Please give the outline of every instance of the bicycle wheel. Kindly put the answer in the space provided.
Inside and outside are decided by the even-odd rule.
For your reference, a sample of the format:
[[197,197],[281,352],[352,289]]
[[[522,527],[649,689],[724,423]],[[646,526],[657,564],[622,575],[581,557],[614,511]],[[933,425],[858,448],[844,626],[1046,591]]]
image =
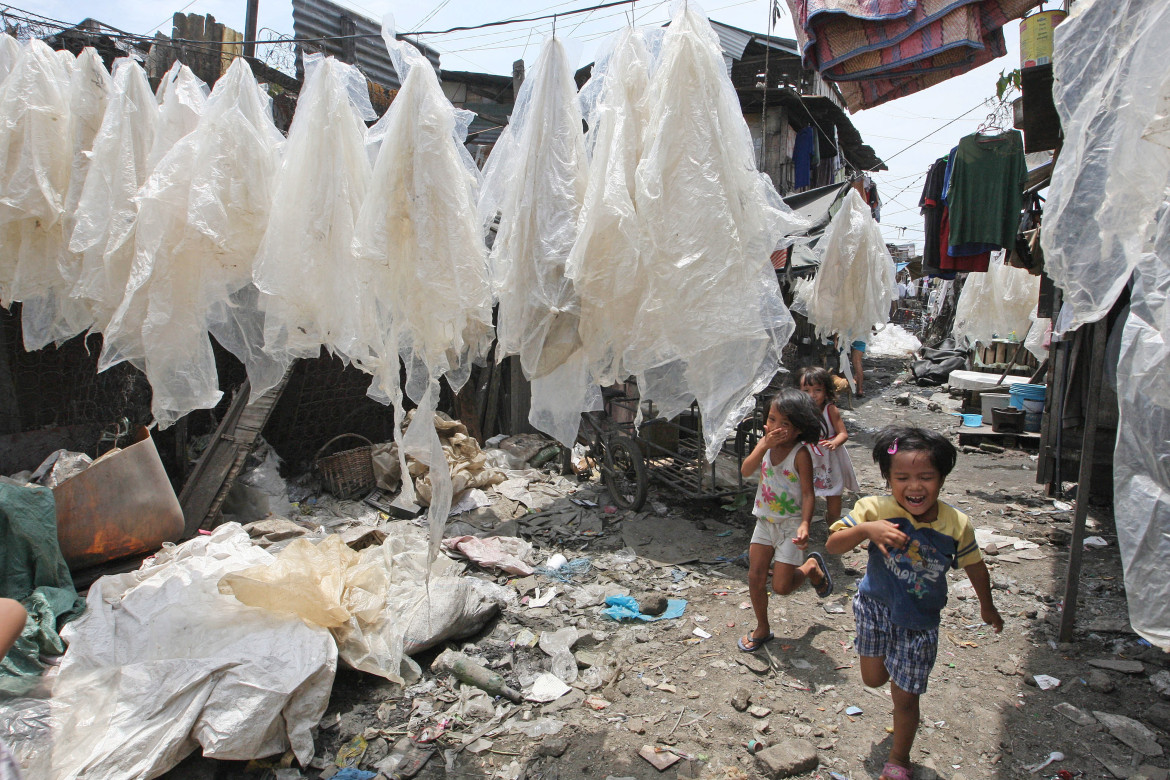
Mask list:
[[640,449],[636,442],[626,436],[614,435],[609,438],[604,447],[604,457],[603,480],[615,505],[621,508],[637,511],[642,507],[646,500],[648,489],[648,476],[646,464]]

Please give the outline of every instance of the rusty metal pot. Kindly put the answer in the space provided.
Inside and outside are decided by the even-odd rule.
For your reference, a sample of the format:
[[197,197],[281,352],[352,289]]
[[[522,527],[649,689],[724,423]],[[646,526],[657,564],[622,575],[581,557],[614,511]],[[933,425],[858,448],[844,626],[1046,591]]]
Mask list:
[[182,510],[148,431],[143,427],[136,432],[134,444],[100,459],[88,468],[54,488],[59,542],[65,559],[73,571],[137,555],[149,554],[159,550],[164,542],[180,540],[185,529]]

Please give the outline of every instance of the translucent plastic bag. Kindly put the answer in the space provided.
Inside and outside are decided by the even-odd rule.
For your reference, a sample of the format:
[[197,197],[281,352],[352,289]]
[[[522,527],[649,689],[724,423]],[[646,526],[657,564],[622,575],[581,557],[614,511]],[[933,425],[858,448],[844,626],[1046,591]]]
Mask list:
[[579,299],[571,281],[566,275],[566,264],[576,236],[578,218],[585,195],[587,170],[582,120],[571,66],[562,40],[553,37],[546,40],[532,69],[519,92],[509,126],[504,130],[486,166],[478,213],[487,227],[499,216],[499,223],[489,259],[493,283],[499,302],[498,356],[519,355],[524,374],[531,379],[547,375],[565,363],[579,347]]
[[214,407],[221,395],[208,332],[245,363],[253,388],[272,387],[284,367],[262,353],[263,320],[251,282],[253,259],[266,226],[284,138],[272,122],[270,100],[257,84],[244,58],[237,58],[218,82],[195,129],[177,143],[152,172],[138,196],[139,211],[135,227],[135,254],[128,288],[106,331],[107,342],[98,366],[103,369],[120,359],[133,358],[140,333],[143,367],[153,391],[152,412],[162,428],[194,409]]
[[635,172],[642,155],[648,108],[647,90],[649,82],[650,56],[640,32],[628,27],[617,34],[612,51],[595,67],[592,79],[582,90],[582,95],[596,93],[596,102],[587,109],[589,120],[590,177],[579,221],[579,232],[565,267],[580,297],[580,332],[587,368],[595,383],[606,386],[625,379],[633,372],[626,370],[622,358],[631,337],[647,281],[644,257],[646,238],[635,204]]
[[713,460],[721,442],[754,403],[752,395],[762,389],[779,368],[779,354],[794,326],[781,298],[769,256],[784,235],[806,225],[781,201],[766,176],[756,170],[753,145],[714,30],[695,3],[678,3],[662,41],[661,53],[649,81],[650,104],[643,143],[643,154],[635,175],[635,205],[648,239],[642,260],[647,284],[623,360],[627,370],[637,373],[641,394],[658,402],[664,416],[679,412],[695,398],[700,403],[707,456]]
[[14,38],[6,33],[0,33],[0,88],[2,88],[4,81],[15,66],[18,59],[21,53],[21,44]]
[[1105,317],[1145,253],[1164,194],[1170,162],[1170,146],[1147,135],[1167,113],[1166,40],[1170,39],[1170,4],[1140,0],[1119,0],[1112,2],[1082,3],[1077,12],[1055,29],[1054,78],[1053,95],[1065,137],[1048,193],[1041,236],[1046,270],[1075,309],[1073,327]]
[[157,129],[147,163],[147,170],[151,171],[181,138],[194,130],[203,111],[208,95],[207,85],[196,76],[190,68],[176,61],[160,81],[156,95],[159,103],[159,116]]
[[70,296],[80,272],[80,257],[69,250],[68,243],[75,221],[76,208],[91,160],[90,151],[104,114],[112,83],[101,58],[94,49],[86,47],[73,63],[69,79],[69,105],[68,114],[70,169],[69,182],[63,195],[61,221],[50,229],[51,238],[42,246],[50,254],[40,257],[26,253],[19,263],[15,284],[22,303],[22,326],[25,349],[32,351],[53,342],[60,343],[85,330],[92,322],[86,305]]
[[890,305],[897,297],[893,261],[887,249],[879,226],[873,218],[870,208],[855,189],[850,189],[839,211],[833,218],[818,246],[821,261],[808,301],[808,319],[816,328],[817,336],[837,335],[843,344],[870,340],[872,326],[886,323],[889,319]]
[[72,165],[69,103],[71,71],[49,47],[39,40],[31,40],[23,49],[0,92],[0,115],[5,119],[0,125],[0,302],[7,307],[15,300],[38,298],[57,272],[56,259],[61,249],[64,202],[70,179]]
[[366,357],[373,324],[370,312],[371,275],[368,264],[358,262],[352,246],[357,214],[369,186],[371,171],[365,148],[365,121],[375,119],[364,76],[354,67],[319,55],[305,56],[305,82],[290,129],[282,166],[274,186],[275,198],[267,228],[256,257],[253,278],[261,293],[265,317],[263,341],[266,353],[285,366],[296,358],[316,358],[322,346],[346,359]]
[[966,337],[971,345],[977,342],[989,343],[996,337],[1023,340],[1031,329],[1031,313],[1035,310],[1039,293],[1039,277],[1030,275],[1027,271],[1006,265],[1003,252],[998,252],[992,257],[987,273],[969,273],[957,303],[953,333],[957,340]]
[[133,226],[137,211],[135,196],[146,180],[148,157],[155,139],[159,108],[144,71],[133,59],[123,58],[115,62],[111,98],[93,145],[92,161],[79,197],[69,244],[70,251],[80,256],[80,270],[71,295],[86,302],[94,322],[93,332],[103,332],[127,287],[133,257]]
[[[358,257],[368,266],[371,278],[373,329],[368,335],[370,358],[363,358],[360,365],[375,376],[369,395],[394,406],[401,469],[405,474],[407,454],[430,467],[433,481],[429,517],[431,555],[437,554],[452,495],[450,475],[432,420],[438,401],[440,376],[457,392],[468,379],[472,362],[484,360],[492,342],[492,301],[481,229],[476,213],[479,174],[462,144],[471,115],[455,109],[446,97],[432,65],[414,46],[395,38],[392,17],[383,25],[383,38],[403,83],[389,111],[371,132],[381,138],[371,188],[359,214],[355,238]],[[398,438],[404,418],[399,359],[407,366],[406,393],[420,405],[408,429]],[[410,480],[406,480],[399,500],[401,506],[412,506],[415,498]]]

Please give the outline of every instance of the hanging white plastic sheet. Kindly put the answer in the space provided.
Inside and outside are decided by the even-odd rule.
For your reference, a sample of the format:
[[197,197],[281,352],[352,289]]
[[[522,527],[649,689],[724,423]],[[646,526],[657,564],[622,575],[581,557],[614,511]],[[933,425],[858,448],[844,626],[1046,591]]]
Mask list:
[[586,190],[587,170],[582,119],[572,69],[563,42],[554,36],[546,40],[536,61],[519,92],[509,125],[502,133],[486,165],[478,212],[486,227],[500,217],[489,260],[493,284],[498,300],[498,357],[518,355],[525,375],[530,379],[545,376],[564,364],[580,346],[578,296],[566,272],[566,264],[577,233],[577,223]]
[[147,162],[147,170],[151,171],[179,140],[194,130],[204,109],[209,91],[207,85],[194,74],[188,66],[176,61],[159,82],[156,95],[159,105],[159,118],[153,144]]
[[870,208],[855,188],[850,188],[841,208],[833,218],[816,248],[822,260],[813,284],[803,290],[802,301],[807,308],[809,322],[815,326],[817,335],[822,337],[836,335],[842,347],[842,368],[850,377],[847,346],[854,341],[869,341],[872,327],[888,322],[891,303],[897,298],[894,265],[877,222],[873,218]]
[[21,44],[14,38],[6,33],[0,33],[0,88],[2,88],[4,81],[15,66],[18,59],[21,53]]
[[8,307],[14,300],[37,299],[56,273],[56,259],[61,249],[64,204],[71,174],[70,89],[71,69],[41,40],[31,40],[22,50],[0,93],[0,115],[5,119],[0,125],[0,303]]
[[1040,279],[1024,270],[1005,264],[1003,252],[995,252],[991,258],[987,272],[968,274],[957,304],[953,332],[956,339],[966,338],[972,346],[977,342],[988,344],[996,337],[1023,341],[1031,329],[1032,323],[1031,314],[1036,309]]
[[769,255],[786,235],[808,227],[781,200],[765,175],[757,171],[752,141],[724,61],[717,36],[696,3],[677,3],[647,87],[650,100],[643,140],[643,153],[635,174],[635,206],[646,236],[642,259],[646,288],[623,358],[625,369],[637,374],[641,396],[654,399],[664,416],[676,415],[696,399],[701,409],[707,457],[713,460],[723,440],[754,404],[753,395],[767,384],[779,368],[780,352],[795,326],[782,301]]
[[94,323],[92,330],[99,333],[104,331],[127,286],[133,254],[133,226],[137,208],[134,198],[148,175],[147,160],[155,139],[159,106],[142,67],[132,59],[122,58],[115,62],[110,101],[93,143],[92,159],[79,196],[69,240],[69,250],[80,258],[79,270],[71,295],[86,302]]
[[[406,473],[407,454],[431,467],[433,493],[429,508],[430,552],[437,555],[452,496],[449,468],[432,421],[443,375],[456,392],[466,383],[472,363],[484,359],[492,341],[492,300],[481,228],[476,212],[479,173],[463,145],[471,113],[456,110],[446,97],[432,65],[414,46],[395,38],[392,17],[387,17],[381,32],[402,84],[387,114],[370,133],[380,139],[370,191],[358,215],[355,242],[358,259],[367,264],[371,275],[373,330],[369,335],[370,355],[360,365],[375,376],[368,394],[394,406],[401,472]],[[404,408],[399,359],[406,365],[406,393],[419,404],[410,425],[403,434]],[[400,506],[413,506],[415,498],[410,480],[404,480]]]
[[272,387],[285,367],[263,353],[263,321],[252,280],[252,263],[267,223],[284,138],[272,122],[271,101],[256,82],[244,58],[237,58],[217,84],[195,129],[176,144],[158,163],[138,196],[139,210],[135,226],[135,254],[128,288],[109,325],[99,368],[105,369],[119,358],[133,358],[139,333],[144,354],[140,364],[152,386],[152,412],[162,428],[194,409],[214,407],[221,395],[208,332],[245,364],[253,388]]
[[1047,271],[1061,288],[1074,313],[1072,326],[1104,317],[1132,277],[1130,311],[1122,330],[1116,375],[1120,417],[1114,460],[1114,510],[1132,627],[1144,638],[1170,650],[1170,587],[1165,564],[1170,555],[1170,465],[1166,458],[1170,430],[1170,199],[1170,75],[1165,66],[1165,42],[1170,36],[1170,5],[1152,0],[1079,2],[1073,15],[1055,30],[1054,95],[1066,141],[1054,168],[1042,234]]
[[358,262],[352,245],[357,215],[369,187],[371,169],[365,148],[366,121],[375,119],[365,78],[358,70],[331,57],[305,56],[305,82],[290,129],[282,165],[274,186],[275,196],[268,225],[256,257],[253,278],[261,293],[265,317],[263,341],[265,351],[283,366],[298,358],[317,358],[322,346],[346,360],[366,358],[374,323],[370,311],[371,275],[366,264]]

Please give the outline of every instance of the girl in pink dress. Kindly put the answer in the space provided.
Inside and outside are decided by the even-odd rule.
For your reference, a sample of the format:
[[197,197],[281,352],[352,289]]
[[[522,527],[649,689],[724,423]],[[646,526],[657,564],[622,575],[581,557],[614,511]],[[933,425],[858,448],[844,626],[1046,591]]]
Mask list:
[[830,525],[841,518],[842,496],[845,490],[857,492],[859,488],[850,458],[844,446],[849,437],[836,404],[836,391],[832,377],[826,369],[818,367],[804,367],[797,373],[798,387],[809,395],[821,413],[822,435],[818,444],[808,446],[813,462],[813,481],[815,495],[826,499],[826,522]]

